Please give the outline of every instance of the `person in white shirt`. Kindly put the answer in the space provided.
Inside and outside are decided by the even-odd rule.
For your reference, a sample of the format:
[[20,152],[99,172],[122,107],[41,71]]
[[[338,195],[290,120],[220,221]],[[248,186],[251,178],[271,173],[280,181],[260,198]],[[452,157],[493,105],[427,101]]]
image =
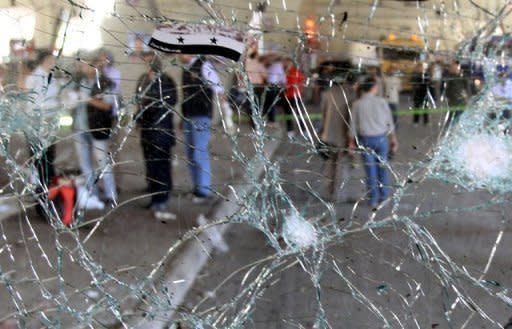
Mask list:
[[34,118],[34,121],[38,121],[38,127],[30,127],[31,131],[27,136],[30,147],[31,154],[35,156],[34,165],[37,170],[40,187],[49,186],[52,178],[55,177],[55,169],[53,164],[55,157],[55,146],[51,140],[58,125],[57,121],[59,108],[59,87],[52,73],[52,69],[55,67],[56,63],[55,57],[47,50],[43,50],[38,53],[37,58],[37,67],[25,79],[24,86],[29,95],[29,102],[27,108],[30,117]]

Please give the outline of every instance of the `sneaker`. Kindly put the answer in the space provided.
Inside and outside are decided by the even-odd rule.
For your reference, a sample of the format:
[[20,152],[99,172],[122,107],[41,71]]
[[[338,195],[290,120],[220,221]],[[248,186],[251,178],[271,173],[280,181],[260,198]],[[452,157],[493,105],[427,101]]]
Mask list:
[[213,195],[209,193],[210,194],[205,194],[197,191],[193,191],[195,192],[192,192],[192,203],[200,204],[203,203],[207,202],[213,199]]
[[192,202],[195,204],[200,204],[208,202],[210,199],[211,201],[211,196],[202,194],[203,193],[194,192],[193,195]]
[[153,210],[153,215],[157,220],[162,222],[173,221],[177,219],[177,215],[167,210]]
[[95,194],[91,194],[85,187],[81,186],[77,186],[76,189],[77,200],[77,204],[79,209],[94,210],[103,210],[105,207],[105,205]]
[[176,220],[177,216],[173,213],[168,210],[167,204],[165,201],[164,203],[152,204],[151,209],[155,218],[160,221],[164,222],[169,221]]
[[293,131],[289,131],[287,132],[287,136],[289,139],[293,139],[295,136],[295,132]]
[[86,204],[84,208],[88,210],[96,209],[97,210],[103,210],[105,207],[105,205],[97,196],[93,195],[86,201]]

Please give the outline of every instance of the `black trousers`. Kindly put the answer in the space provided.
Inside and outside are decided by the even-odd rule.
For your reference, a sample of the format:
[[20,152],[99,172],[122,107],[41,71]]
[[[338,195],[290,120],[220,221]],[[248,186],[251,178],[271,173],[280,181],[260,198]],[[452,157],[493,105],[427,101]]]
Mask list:
[[[397,109],[397,104],[393,103],[388,103],[389,106],[392,114],[393,122],[396,130],[398,127],[398,118],[397,113],[398,107]],[[419,118],[418,119],[419,121]]]
[[[294,126],[293,122],[295,121],[294,110],[297,106],[297,99],[298,98],[294,97],[292,98],[288,98],[284,100],[284,111],[286,118],[287,119],[285,119],[287,132],[290,132],[294,130]],[[299,123],[302,129],[304,130],[304,124],[299,115],[297,114],[299,118]]]
[[[47,148],[43,150],[40,157],[34,159],[34,164],[37,170],[41,184],[48,187],[50,186],[51,180],[56,175],[55,171],[54,162],[56,154],[56,146],[52,144]],[[30,152],[32,157],[35,153],[31,145]]]
[[265,103],[263,115],[267,117],[269,122],[275,122],[276,107],[283,107],[284,101],[284,95],[281,95],[282,89],[280,86],[271,85],[266,89],[265,96]]
[[[420,109],[420,108],[425,111],[429,110],[428,109],[426,106],[426,102],[422,101],[423,102],[415,102],[414,105],[415,110]],[[429,115],[426,111],[426,113],[423,113],[421,116],[423,116],[423,122],[424,124],[428,124],[429,122]],[[414,114],[413,117],[413,123],[417,124],[420,121],[420,114]]]
[[256,106],[257,109],[261,111],[262,114],[266,113],[264,109],[265,103],[262,96],[264,95],[265,88],[262,86],[258,86],[254,85],[253,88],[254,93],[254,97],[252,100],[250,99],[252,95],[248,94],[248,97],[245,104],[246,110],[248,114],[250,117],[251,125],[253,128],[255,127],[254,118],[253,106]]
[[[36,188],[37,197],[39,201],[36,205],[36,210],[39,215],[44,218],[48,218],[48,212],[44,210],[46,208],[43,206],[48,204],[47,194],[42,192],[46,189],[49,189],[52,181],[56,174],[54,164],[55,157],[56,151],[56,146],[52,144],[47,148],[42,150],[39,157],[33,159],[34,164],[39,176],[39,182],[41,185]],[[30,153],[32,157],[35,157],[35,154],[39,152],[34,150],[34,145],[30,145]]]
[[143,128],[141,131],[141,142],[145,164],[148,193],[152,194],[151,201],[152,204],[167,202],[172,188],[171,157],[172,155],[171,149],[174,144],[174,137],[170,130],[164,130],[157,128]]

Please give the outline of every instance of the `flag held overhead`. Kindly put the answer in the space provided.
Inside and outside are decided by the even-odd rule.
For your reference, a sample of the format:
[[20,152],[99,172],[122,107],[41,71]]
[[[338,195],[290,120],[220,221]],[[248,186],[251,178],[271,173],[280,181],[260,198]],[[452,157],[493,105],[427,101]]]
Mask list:
[[231,28],[219,27],[197,24],[178,24],[174,23],[159,26],[155,29],[149,42],[149,46],[153,49],[167,53],[182,54],[197,54],[222,56],[233,60],[238,61],[243,53],[245,48],[244,36],[243,32]]

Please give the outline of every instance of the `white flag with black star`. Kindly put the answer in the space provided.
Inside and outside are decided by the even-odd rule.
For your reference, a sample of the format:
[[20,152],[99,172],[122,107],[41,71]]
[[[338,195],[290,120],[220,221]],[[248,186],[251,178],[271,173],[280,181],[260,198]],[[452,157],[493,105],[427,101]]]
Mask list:
[[148,45],[154,49],[167,53],[188,54],[197,54],[222,56],[238,62],[245,48],[244,35],[241,31],[224,27],[218,27],[196,24],[165,24],[157,27],[153,33]]

